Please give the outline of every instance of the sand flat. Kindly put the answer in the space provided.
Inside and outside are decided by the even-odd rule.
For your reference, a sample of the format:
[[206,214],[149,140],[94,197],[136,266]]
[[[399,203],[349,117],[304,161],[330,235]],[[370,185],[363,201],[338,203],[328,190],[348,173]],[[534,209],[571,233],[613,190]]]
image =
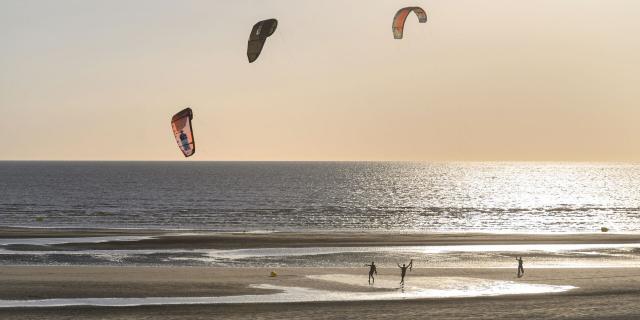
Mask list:
[[[557,285],[570,285],[578,288],[567,292],[526,295],[515,295],[473,298],[426,299],[415,301],[373,301],[305,303],[287,303],[278,307],[267,304],[251,304],[240,307],[234,305],[148,306],[118,308],[104,307],[22,308],[0,309],[1,319],[23,319],[68,318],[72,313],[86,318],[133,319],[148,317],[163,319],[200,319],[215,315],[233,319],[250,318],[257,312],[267,320],[285,317],[334,318],[343,316],[355,318],[365,315],[371,318],[384,318],[383,315],[396,314],[406,316],[430,315],[436,318],[451,319],[465,315],[484,314],[487,318],[504,319],[521,314],[537,315],[544,317],[602,318],[607,312],[631,319],[639,315],[640,289],[640,269],[631,268],[599,269],[530,269],[524,278],[517,279],[511,270],[497,269],[438,269],[416,268],[406,278],[408,286],[414,277],[417,282],[429,277],[462,277]],[[322,275],[330,278],[332,274],[352,275],[366,282],[366,268],[288,268],[278,270],[279,276],[275,278],[268,277],[270,269],[257,268],[125,267],[87,267],[83,266],[51,267],[0,266],[0,280],[3,284],[0,294],[2,299],[40,299],[86,297],[145,297],[190,296],[194,297],[213,296],[269,294],[276,292],[252,287],[251,284],[264,283],[273,285],[312,288],[320,290],[359,292],[372,292],[389,289],[349,283],[312,279],[307,276]],[[396,268],[380,268],[378,280],[392,282],[400,279]]]

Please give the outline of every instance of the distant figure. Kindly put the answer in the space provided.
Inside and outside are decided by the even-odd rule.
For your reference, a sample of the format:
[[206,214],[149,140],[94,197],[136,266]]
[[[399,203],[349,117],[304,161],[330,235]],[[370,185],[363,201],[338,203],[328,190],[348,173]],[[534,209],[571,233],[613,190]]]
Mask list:
[[523,276],[524,274],[523,262],[522,257],[516,258],[516,259],[518,262],[518,266],[517,277],[519,278]]
[[401,267],[399,264],[397,264],[398,266],[401,270],[401,279],[400,284],[404,286],[404,280],[406,273],[406,271],[409,267],[410,271],[412,268],[412,264],[413,260],[411,260],[409,264],[410,265],[405,265],[404,263]]
[[370,265],[364,265],[370,267],[369,272],[369,284],[375,283],[374,272],[377,276],[377,270],[375,265],[373,261],[372,262]]

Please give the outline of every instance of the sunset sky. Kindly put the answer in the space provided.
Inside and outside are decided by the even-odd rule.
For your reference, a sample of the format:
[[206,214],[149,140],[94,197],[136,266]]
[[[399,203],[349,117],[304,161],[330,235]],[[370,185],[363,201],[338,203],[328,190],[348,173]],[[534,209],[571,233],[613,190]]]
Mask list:
[[[189,105],[193,110],[197,153],[188,160],[459,160],[640,161],[640,0],[370,1],[284,1],[174,1],[0,0],[0,135],[5,138],[0,160],[183,160],[170,128],[170,116]],[[248,64],[246,54],[247,39],[254,22],[273,17],[280,22],[256,63]],[[430,21],[420,25],[413,14],[407,21],[404,40],[393,40],[391,21],[397,8],[415,4],[425,8]]]

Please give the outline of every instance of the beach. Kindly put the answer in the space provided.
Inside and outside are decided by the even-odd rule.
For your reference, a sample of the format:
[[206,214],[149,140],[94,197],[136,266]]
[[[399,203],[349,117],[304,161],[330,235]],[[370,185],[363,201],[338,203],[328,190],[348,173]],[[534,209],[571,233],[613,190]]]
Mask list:
[[478,1],[320,1],[316,0],[178,1],[44,1],[0,0],[0,111],[0,133],[7,143],[0,154],[0,319],[70,319],[386,319],[587,320],[640,319],[640,89],[640,42],[632,35],[640,32],[640,1],[484,1],[480,12]]
[[[540,267],[531,262],[557,259],[553,251],[524,251],[525,277],[516,278],[516,265],[486,268],[482,259],[461,262],[458,268],[432,266],[427,259],[417,261],[414,269],[407,274],[405,292],[395,283],[399,281],[399,269],[388,264],[379,265],[376,285],[367,285],[367,261],[357,261],[363,267],[266,267],[244,266],[224,267],[160,265],[79,265],[73,262],[65,264],[5,264],[0,267],[0,301],[63,301],[69,305],[49,307],[0,307],[1,319],[68,319],[75,318],[104,319],[198,319],[223,318],[227,319],[338,318],[354,319],[358,318],[423,317],[438,319],[474,318],[479,319],[511,319],[522,316],[553,319],[633,319],[640,316],[640,270],[625,262],[617,267]],[[628,234],[591,234],[557,235],[372,233],[236,233],[144,231],[126,230],[84,230],[5,228],[0,234],[3,241],[10,239],[63,239],[69,235],[79,241],[44,245],[57,252],[65,251],[138,250],[158,249],[164,247],[198,249],[214,248],[225,251],[282,246],[313,250],[319,246],[342,247],[364,246],[453,246],[506,246],[515,244],[548,246],[552,244],[591,245],[618,245],[640,243],[640,237]],[[165,299],[174,297],[180,300],[144,305],[137,298],[156,298]],[[98,237],[126,237],[126,241],[109,241]],[[77,302],[88,298],[98,299],[86,305]],[[122,304],[118,306],[99,306],[102,302]],[[211,300],[189,302],[191,298],[200,299],[204,297]],[[296,297],[296,292],[304,292],[305,298]],[[270,271],[278,272],[276,277],[270,277]],[[532,295],[530,288],[542,291]],[[636,255],[636,249],[631,249],[630,255]],[[291,296],[300,301],[290,302]],[[132,301],[140,305],[126,305]]]

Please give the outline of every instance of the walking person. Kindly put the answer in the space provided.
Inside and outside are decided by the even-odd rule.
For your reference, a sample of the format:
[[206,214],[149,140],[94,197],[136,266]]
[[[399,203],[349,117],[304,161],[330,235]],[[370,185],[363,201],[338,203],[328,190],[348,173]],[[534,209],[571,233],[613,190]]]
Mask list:
[[522,257],[516,257],[517,262],[518,260],[518,264],[517,277],[519,278],[523,276],[524,274],[523,262]]
[[375,281],[374,272],[376,276],[377,274],[377,270],[374,262],[372,261],[370,265],[368,264],[364,266],[366,266],[370,267],[369,270],[369,284],[375,283]]

